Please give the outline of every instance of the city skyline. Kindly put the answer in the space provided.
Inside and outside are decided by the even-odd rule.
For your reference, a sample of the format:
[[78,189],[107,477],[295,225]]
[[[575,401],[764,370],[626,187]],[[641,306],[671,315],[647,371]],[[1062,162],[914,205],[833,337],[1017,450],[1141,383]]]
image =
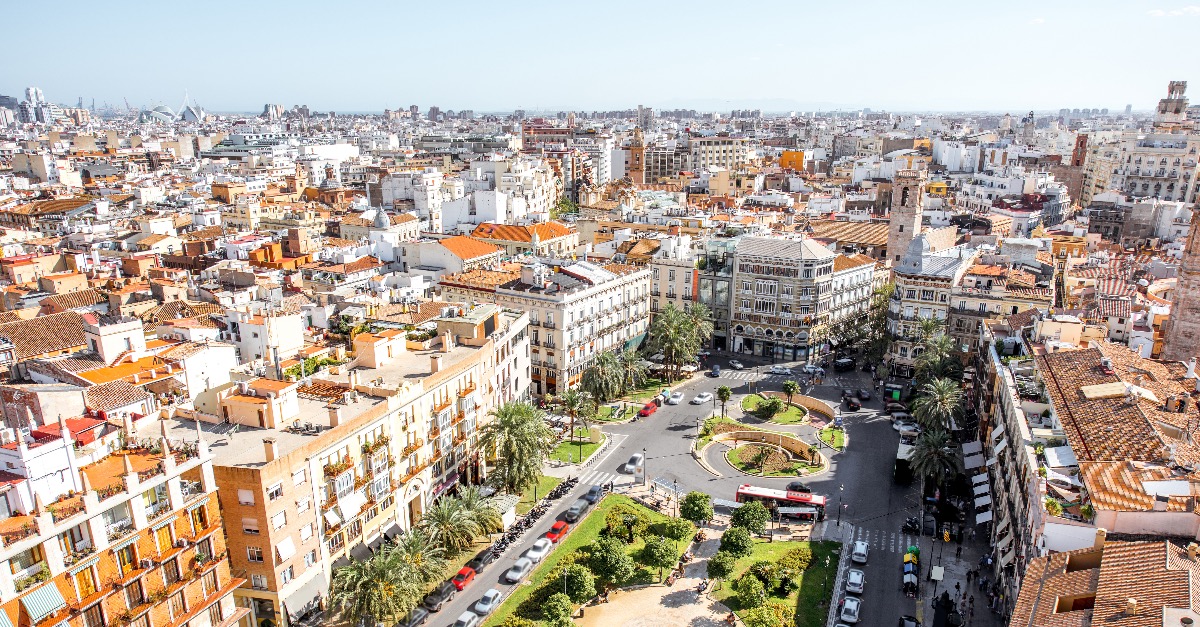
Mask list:
[[[1056,111],[1061,108],[1150,109],[1165,81],[1186,77],[1200,55],[1192,50],[1157,58],[1149,68],[1134,51],[1186,34],[1200,15],[1199,6],[1144,1],[1043,4],[1013,1],[1000,13],[947,2],[922,2],[918,7],[871,2],[850,7],[794,6],[772,0],[752,3],[734,15],[714,3],[689,3],[687,13],[676,7],[610,3],[602,13],[532,1],[514,8],[472,3],[450,16],[432,6],[396,7],[365,2],[333,12],[318,4],[301,2],[280,13],[272,7],[211,3],[202,15],[172,5],[134,14],[107,6],[68,3],[70,18],[55,24],[57,35],[75,46],[44,46],[39,28],[9,33],[15,49],[39,46],[39,63],[11,64],[0,93],[17,96],[34,84],[53,102],[137,107],[178,106],[186,96],[211,111],[255,112],[267,102],[346,112],[374,112],[417,105],[478,111],[624,110],[639,103],[662,109],[682,108],[715,111],[749,107],[774,112],[871,108],[896,111]],[[30,6],[11,7],[14,24],[31,24],[39,17]],[[198,34],[197,38],[172,47],[154,37],[175,32]],[[115,75],[96,69],[127,68]],[[420,51],[438,51],[425,61]]]

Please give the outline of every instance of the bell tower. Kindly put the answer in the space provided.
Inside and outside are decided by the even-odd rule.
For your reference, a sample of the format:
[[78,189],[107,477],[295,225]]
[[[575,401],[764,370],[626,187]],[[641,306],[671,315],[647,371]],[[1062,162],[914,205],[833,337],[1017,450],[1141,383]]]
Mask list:
[[633,138],[630,144],[628,152],[627,174],[634,184],[645,184],[645,164],[644,159],[645,147],[643,134],[640,127],[634,129]]
[[909,244],[920,230],[922,222],[923,198],[926,182],[926,171],[916,169],[902,169],[897,171],[893,181],[889,213],[889,231],[886,250],[888,265],[896,265],[907,251]]
[[1193,209],[1189,234],[1181,263],[1179,267],[1170,316],[1166,323],[1163,348],[1161,359],[1165,361],[1177,361],[1186,362],[1193,358],[1200,357],[1200,219],[1200,209]]

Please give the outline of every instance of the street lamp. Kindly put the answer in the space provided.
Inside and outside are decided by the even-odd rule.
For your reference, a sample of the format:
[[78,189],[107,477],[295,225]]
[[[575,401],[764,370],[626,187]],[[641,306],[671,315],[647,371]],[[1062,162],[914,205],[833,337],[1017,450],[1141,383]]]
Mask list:
[[677,484],[677,479],[673,479],[672,482],[673,486],[673,490],[675,505],[675,517],[678,518],[679,514],[679,504]]
[[648,468],[647,449],[643,447],[643,486],[646,486],[648,483]]
[[844,491],[844,484],[839,486],[839,501],[837,525],[840,528],[842,516],[843,506],[842,502]]

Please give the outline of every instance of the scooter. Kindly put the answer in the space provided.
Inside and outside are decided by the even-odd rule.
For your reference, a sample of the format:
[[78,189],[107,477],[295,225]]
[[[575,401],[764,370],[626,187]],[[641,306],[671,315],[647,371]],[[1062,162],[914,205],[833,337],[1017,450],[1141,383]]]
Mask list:
[[908,517],[902,527],[901,532],[904,533],[920,533],[920,522],[918,517]]

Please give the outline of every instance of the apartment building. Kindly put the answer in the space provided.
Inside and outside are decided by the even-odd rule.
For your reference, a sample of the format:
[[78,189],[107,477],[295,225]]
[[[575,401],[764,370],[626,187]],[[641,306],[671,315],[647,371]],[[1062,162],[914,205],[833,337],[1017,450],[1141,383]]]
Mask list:
[[893,271],[893,280],[896,286],[888,310],[888,330],[892,337],[886,358],[891,374],[900,377],[913,377],[917,358],[921,351],[919,332],[920,320],[932,318],[946,322],[954,286],[959,284],[964,273],[972,264],[977,252],[961,246],[934,252],[926,233],[922,233],[913,239],[906,253]]
[[410,345],[405,332],[397,329],[356,335],[352,361],[317,375],[297,381],[255,378],[226,385],[198,403],[196,412],[179,411],[168,423],[171,434],[193,432],[199,423],[206,437],[223,444],[215,449],[212,463],[233,569],[249,584],[236,591],[240,606],[249,608],[253,626],[318,623],[333,570],[353,557],[363,559],[384,542],[416,524],[430,503],[460,483],[480,483],[486,476],[486,461],[475,445],[489,411],[504,402],[529,398],[528,315],[487,304],[472,307],[452,305],[429,323],[434,340]]
[[247,609],[236,605],[233,592],[244,580],[232,574],[226,549],[209,442],[193,427],[168,435],[155,418],[125,419],[123,428],[86,412],[38,425],[29,413],[29,429],[6,428],[0,436],[0,457],[6,470],[0,500],[5,515],[0,522],[0,561],[8,575],[0,579],[0,622],[11,625],[176,627],[182,625],[225,627],[246,623]]
[[716,166],[731,170],[738,170],[749,162],[750,148],[747,139],[719,135],[710,137],[693,137],[688,140],[688,148],[692,168],[699,169]]
[[1137,196],[1152,196],[1168,201],[1177,200],[1192,203],[1197,202],[1197,179],[1200,174],[1200,133],[1195,132],[1194,121],[1188,118],[1188,100],[1185,96],[1187,81],[1170,81],[1166,98],[1160,100],[1150,134],[1129,130],[1121,137],[1119,162],[1111,180],[1112,187]]
[[964,348],[964,352],[973,353],[979,348],[980,334],[984,321],[997,319],[1031,309],[1047,309],[1054,304],[1053,290],[1048,287],[1039,287],[1036,275],[1024,270],[994,264],[974,263],[968,267],[951,290],[946,327],[946,332],[955,339],[955,345]]
[[544,256],[565,258],[575,253],[579,243],[579,232],[560,222],[550,222],[523,226],[489,223],[482,223],[470,233],[470,237],[501,247],[507,255],[512,256],[529,253],[535,256]]
[[639,346],[649,328],[651,269],[618,264],[601,265],[593,262],[548,259],[525,263],[518,272],[481,270],[446,276],[440,283],[444,299],[471,302],[489,302],[529,313],[532,372],[532,394],[557,394],[578,384],[582,374],[595,356],[603,352]]

